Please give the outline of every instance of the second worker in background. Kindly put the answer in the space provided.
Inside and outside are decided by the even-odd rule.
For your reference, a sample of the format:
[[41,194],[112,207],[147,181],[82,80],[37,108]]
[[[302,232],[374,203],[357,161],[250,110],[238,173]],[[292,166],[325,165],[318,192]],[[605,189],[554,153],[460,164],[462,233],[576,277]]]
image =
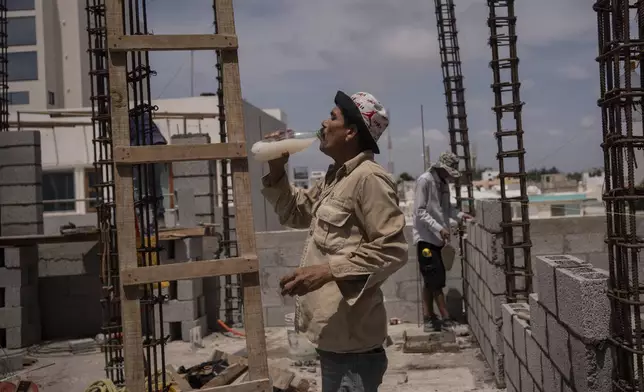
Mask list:
[[[414,204],[413,219],[413,239],[417,249],[417,256],[424,283],[422,301],[423,299],[424,328],[425,332],[438,331],[453,325],[448,312],[443,289],[446,284],[446,271],[441,255],[443,248],[450,240],[451,226],[451,220],[471,219],[471,216],[452,207],[450,199],[449,183],[462,175],[458,170],[459,158],[451,152],[443,152],[437,162],[431,165],[429,169],[417,178]],[[434,312],[434,301],[441,315],[440,319]]]

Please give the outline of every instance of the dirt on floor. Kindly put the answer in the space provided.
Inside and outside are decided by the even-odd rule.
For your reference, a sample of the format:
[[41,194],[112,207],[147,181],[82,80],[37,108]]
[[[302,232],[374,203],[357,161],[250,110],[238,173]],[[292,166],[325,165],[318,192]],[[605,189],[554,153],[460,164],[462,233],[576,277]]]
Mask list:
[[[390,336],[393,342],[387,349],[389,365],[383,384],[380,389],[381,392],[471,392],[485,392],[504,391],[494,388],[493,374],[482,359],[479,348],[469,335],[457,338],[460,350],[453,352],[439,352],[431,354],[413,354],[403,353],[403,331],[418,331],[418,326],[409,324],[390,326]],[[47,350],[47,345],[29,351],[38,361],[9,380],[15,383],[19,380],[29,380],[38,384],[40,390],[47,392],[84,392],[94,381],[105,378],[104,366],[105,360],[104,354],[96,350],[84,353],[57,353],[53,350]],[[203,339],[203,347],[199,348],[184,342],[170,342],[166,347],[165,354],[166,364],[188,367],[207,361],[214,349],[233,354],[245,348],[245,339],[214,333]],[[266,328],[267,348],[269,363],[292,371],[301,377],[311,380],[311,392],[320,391],[320,370],[318,362],[299,361],[289,358],[289,349],[286,328]]]

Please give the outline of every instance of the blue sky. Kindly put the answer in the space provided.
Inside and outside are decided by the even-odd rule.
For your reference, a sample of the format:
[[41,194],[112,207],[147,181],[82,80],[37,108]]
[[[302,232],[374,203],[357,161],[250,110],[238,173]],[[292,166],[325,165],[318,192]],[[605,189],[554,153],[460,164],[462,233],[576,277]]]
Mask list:
[[[234,2],[240,46],[240,62],[243,97],[256,106],[268,108],[279,107],[288,114],[290,128],[302,130],[316,129],[332,107],[336,90],[371,92],[390,110],[390,128],[396,172],[407,171],[416,175],[423,169],[420,127],[420,104],[424,105],[426,137],[434,158],[448,147],[447,124],[437,40],[434,2],[430,0],[239,0]],[[591,2],[584,0],[516,1],[520,77],[523,83],[521,94],[525,105],[523,114],[528,167],[555,166],[568,172],[602,165],[599,113],[596,103],[599,94],[596,21]],[[486,0],[457,0],[456,8],[462,59],[470,138],[477,151],[479,166],[496,166],[495,120],[492,110],[493,94],[490,88],[492,74],[488,64],[492,53],[488,45],[487,9]],[[149,21],[154,33],[179,34],[211,32],[212,0],[150,0]],[[154,53],[151,66],[159,73],[153,80],[153,96],[166,98],[186,96],[190,93],[189,53]],[[200,52],[195,55],[195,93],[215,91],[214,54]],[[329,160],[314,148],[291,158],[293,165],[308,165],[313,170],[326,168]],[[386,133],[382,138],[380,162],[387,164]]]

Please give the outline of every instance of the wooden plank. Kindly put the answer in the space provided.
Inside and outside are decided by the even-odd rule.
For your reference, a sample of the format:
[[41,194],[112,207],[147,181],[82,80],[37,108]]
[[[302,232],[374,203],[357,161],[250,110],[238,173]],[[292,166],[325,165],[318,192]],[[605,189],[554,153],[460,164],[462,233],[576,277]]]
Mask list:
[[228,385],[230,384],[244,373],[248,368],[248,364],[238,363],[233,363],[225,369],[219,374],[203,386],[199,390],[207,389],[212,387]]
[[[249,364],[249,379],[254,380],[269,378],[267,359],[260,282],[258,273],[252,273],[242,275],[242,281],[244,304],[243,308]],[[255,234],[253,221],[250,186],[250,180],[248,170],[248,160],[231,160],[236,221],[237,243],[240,254],[256,254]],[[221,54],[224,104],[227,130],[230,142],[246,143],[245,134],[242,97],[240,84],[239,61],[237,51],[222,51]],[[233,5],[233,0],[215,0],[215,6],[217,17],[217,34],[236,35]]]
[[286,391],[290,386],[295,376],[293,372],[275,366],[271,366],[269,369],[270,378],[272,383],[273,388],[275,388]]
[[215,387],[204,389],[198,390],[201,392],[272,392],[273,390],[269,379],[265,378],[234,385],[230,385]]
[[185,392],[192,391],[193,389],[183,375],[177,373],[173,366],[171,365],[167,365],[166,368],[166,372],[170,375],[181,391],[181,392]]
[[6,236],[0,237],[0,248],[5,247],[14,247],[41,244],[73,243],[76,242],[93,242],[98,241],[100,234],[98,230],[95,231],[60,235],[61,234],[51,235],[36,235],[14,236]]
[[113,159],[118,164],[136,164],[170,162],[197,161],[210,160],[247,158],[246,144],[242,143],[220,143],[189,145],[166,145],[144,146],[126,146],[114,147],[113,152]]
[[236,35],[210,34],[170,35],[124,35],[119,37],[108,44],[108,48],[113,52],[132,51],[175,51],[198,50],[234,50],[238,48],[238,40]]
[[158,234],[159,238],[159,241],[163,241],[181,239],[191,237],[200,237],[205,236],[207,231],[205,227],[200,226],[198,227],[174,228],[168,228],[160,229]]
[[222,276],[253,273],[258,273],[259,269],[259,262],[256,256],[244,257],[188,262],[181,263],[121,269],[121,281],[124,286],[129,286],[167,281],[191,279],[206,277]]
[[[145,392],[145,359],[143,353],[142,328],[140,302],[138,296],[138,287],[128,291],[121,284],[121,307],[123,327],[124,365],[126,387],[129,392]],[[119,266],[120,270],[137,267],[136,239],[132,176],[132,166],[122,166],[114,170],[116,214]],[[109,56],[110,99],[111,111],[111,127],[114,147],[128,146],[130,142],[129,117],[128,112],[129,107],[127,81],[127,52],[113,53]],[[124,34],[123,17],[123,0],[106,0],[107,37],[108,43]]]

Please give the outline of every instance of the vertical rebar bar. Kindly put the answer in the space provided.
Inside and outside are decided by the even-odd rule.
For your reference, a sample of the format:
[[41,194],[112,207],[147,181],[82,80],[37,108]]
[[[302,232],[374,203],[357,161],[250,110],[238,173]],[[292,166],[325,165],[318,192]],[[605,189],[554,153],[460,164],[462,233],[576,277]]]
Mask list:
[[8,64],[7,47],[8,49],[7,18],[7,0],[0,0],[0,132],[9,130],[9,109]]
[[[635,174],[636,158],[636,150],[641,151],[644,147],[641,116],[643,112],[644,76],[635,74],[634,70],[642,60],[644,48],[644,2],[624,0],[597,0],[593,7],[597,14],[600,92],[598,104],[601,110],[605,181],[603,198],[606,208],[608,257],[609,261],[609,285],[608,294],[611,305],[611,340],[613,348],[613,391],[644,391],[644,357],[642,319],[642,295],[644,288],[639,281],[639,255],[644,242],[637,232],[636,210],[638,204],[644,200],[644,191],[636,181]],[[639,112],[640,118],[636,125],[633,117],[634,111]]]
[[[435,6],[442,73],[446,103],[447,117],[451,151],[461,160],[460,167],[462,174],[461,178],[456,179],[454,186],[457,209],[463,211],[463,200],[467,201],[467,212],[471,215],[475,215],[473,188],[472,183],[473,171],[471,165],[469,139],[463,80],[455,12],[455,6],[453,0],[435,0]],[[465,232],[463,224],[459,224],[458,229],[459,239],[459,247],[461,258],[465,260],[467,255],[463,238]],[[464,293],[466,284],[465,269],[462,269],[463,287]],[[467,197],[462,197],[461,193],[463,184],[467,190]],[[467,310],[467,298],[464,296],[465,307]]]
[[[139,266],[150,266],[158,264],[160,247],[158,235],[159,204],[163,196],[158,194],[157,175],[158,167],[154,164],[134,165],[134,204],[139,238],[137,251],[139,259]],[[156,125],[151,114],[159,108],[151,104],[151,77],[157,74],[149,66],[149,51],[134,51],[129,53],[127,68],[127,75],[130,109],[131,145],[152,145],[157,143],[155,132]],[[165,371],[158,372],[159,369],[165,369],[165,345],[170,336],[165,336],[162,306],[167,297],[163,292],[163,283],[143,285],[143,294],[141,299],[142,315],[143,349],[147,360],[146,365],[147,389],[154,392],[160,387],[165,391],[166,383]],[[124,17],[125,35],[149,35],[147,19],[147,0],[128,0],[124,5]]]
[[[532,292],[531,245],[530,235],[529,204],[527,193],[527,179],[525,165],[525,151],[523,139],[522,114],[523,103],[520,98],[520,84],[518,72],[519,59],[517,53],[516,17],[514,10],[514,0],[487,0],[489,11],[488,25],[490,29],[490,43],[492,54],[491,66],[493,73],[493,82],[491,86],[495,97],[494,111],[496,118],[496,136],[498,149],[499,174],[503,220],[502,224],[504,257],[506,280],[506,296],[508,302],[527,301],[528,294]],[[506,191],[507,180],[519,180],[520,197],[508,197]],[[520,220],[513,220],[513,210],[516,203],[520,203]],[[517,255],[516,251],[523,253]]]
[[[236,232],[232,224],[234,220],[235,216],[230,210],[231,206],[234,202],[232,192],[232,176],[229,168],[230,160],[220,160],[221,201],[222,211],[222,222],[223,240],[221,244],[223,250],[222,257],[238,257],[238,251],[236,237]],[[234,278],[231,276],[220,277],[220,285],[225,305],[224,316],[227,323],[232,324],[241,321],[241,315],[243,311],[243,302],[241,286],[241,277],[237,275]],[[223,91],[223,80],[221,56],[220,50],[216,54],[217,61],[216,65],[218,86],[217,90],[218,104],[220,142],[224,144],[227,140],[226,120]],[[215,35],[218,31],[216,2],[213,0],[214,28]]]
[[120,301],[118,256],[115,220],[115,201],[110,120],[108,67],[108,57],[106,37],[106,13],[105,0],[87,0],[86,7],[89,48],[90,79],[93,133],[94,167],[94,178],[91,185],[95,193],[95,205],[100,233],[99,248],[99,256],[101,264],[102,300],[103,321],[102,328],[104,337],[103,344],[106,376],[119,387],[125,384]]

